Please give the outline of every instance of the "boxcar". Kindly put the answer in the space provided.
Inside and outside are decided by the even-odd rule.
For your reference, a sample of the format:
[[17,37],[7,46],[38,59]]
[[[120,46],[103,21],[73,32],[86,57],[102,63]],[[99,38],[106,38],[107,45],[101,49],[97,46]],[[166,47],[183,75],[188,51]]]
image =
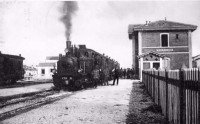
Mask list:
[[0,85],[4,85],[16,83],[17,80],[23,79],[24,72],[23,65],[23,60],[26,59],[20,56],[22,55],[16,56],[17,55],[2,54],[0,51]]

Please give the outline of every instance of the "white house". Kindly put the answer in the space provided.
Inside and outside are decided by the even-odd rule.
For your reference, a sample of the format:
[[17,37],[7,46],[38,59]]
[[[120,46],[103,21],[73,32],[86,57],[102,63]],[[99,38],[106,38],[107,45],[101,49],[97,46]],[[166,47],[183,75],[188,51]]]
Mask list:
[[45,63],[39,63],[39,65],[37,67],[38,72],[38,76],[36,76],[40,79],[52,79],[52,77],[54,69],[56,69],[55,66],[56,68],[56,64],[54,63],[49,63],[43,62]]
[[50,56],[46,57],[46,58],[45,62],[43,62],[39,63],[37,67],[38,73],[38,74],[37,78],[42,79],[52,79],[52,76],[55,69],[57,69],[57,62],[59,59],[59,57],[55,56]]

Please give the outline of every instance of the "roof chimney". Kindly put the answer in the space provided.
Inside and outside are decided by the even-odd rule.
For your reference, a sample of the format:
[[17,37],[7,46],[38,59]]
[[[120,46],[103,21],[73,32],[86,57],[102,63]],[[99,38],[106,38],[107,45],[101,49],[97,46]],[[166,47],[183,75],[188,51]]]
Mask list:
[[146,26],[148,23],[148,21],[146,21]]
[[165,22],[167,20],[166,16],[165,18]]

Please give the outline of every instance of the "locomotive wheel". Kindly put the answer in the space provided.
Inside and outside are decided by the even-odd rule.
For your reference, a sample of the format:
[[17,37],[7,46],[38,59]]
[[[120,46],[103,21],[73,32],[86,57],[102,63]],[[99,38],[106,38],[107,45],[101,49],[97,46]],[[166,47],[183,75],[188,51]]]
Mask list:
[[85,90],[86,88],[87,90],[87,86],[88,88],[86,81],[83,85]]
[[61,90],[61,86],[56,83],[54,83],[55,89],[56,90]]
[[61,83],[61,79],[60,81],[58,77],[56,78],[57,77],[53,77],[53,83],[55,87],[56,90],[61,90],[62,88]]
[[85,89],[85,85],[83,83],[81,86],[81,89]]
[[16,79],[11,79],[11,84],[15,84],[16,83]]
[[9,79],[5,81],[6,83],[4,84],[8,85],[6,84],[11,84],[11,79]]

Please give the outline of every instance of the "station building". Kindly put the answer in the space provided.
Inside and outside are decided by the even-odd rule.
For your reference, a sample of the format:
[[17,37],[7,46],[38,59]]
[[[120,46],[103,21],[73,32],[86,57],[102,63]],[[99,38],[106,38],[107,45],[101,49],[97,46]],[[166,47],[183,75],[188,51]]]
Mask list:
[[132,41],[132,66],[135,70],[137,75],[141,76],[141,71],[144,69],[149,69],[153,68],[158,69],[170,69],[172,70],[179,69],[184,65],[189,68],[192,68],[192,32],[197,29],[197,26],[188,24],[163,20],[158,20],[160,21],[150,22],[146,22],[146,24],[130,24],[128,28],[129,39],[133,40]]

